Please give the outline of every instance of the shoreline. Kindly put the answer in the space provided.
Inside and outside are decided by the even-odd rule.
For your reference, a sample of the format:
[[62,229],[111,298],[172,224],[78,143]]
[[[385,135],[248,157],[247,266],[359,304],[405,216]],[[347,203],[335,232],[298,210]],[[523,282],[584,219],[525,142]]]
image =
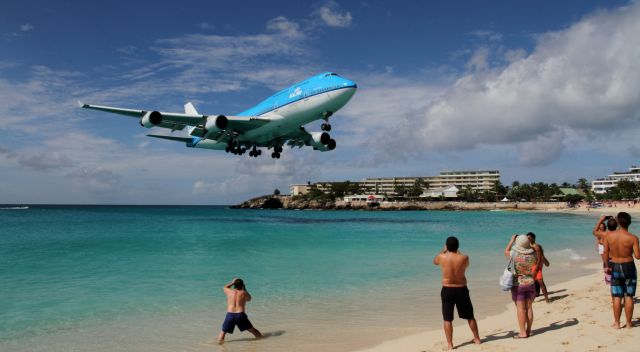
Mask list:
[[[456,316],[454,323],[454,349],[473,351],[529,351],[550,350],[579,351],[609,349],[632,350],[637,348],[637,341],[640,336],[640,306],[634,311],[633,328],[616,330],[611,327],[612,316],[608,286],[604,284],[600,264],[596,262],[584,266],[593,272],[562,283],[547,286],[551,303],[546,304],[541,296],[536,299],[534,305],[534,320],[531,338],[523,340],[513,339],[518,330],[515,309],[512,303],[506,304],[504,312],[478,320],[482,345],[472,344],[472,335],[465,321]],[[357,350],[353,352],[431,351],[447,350],[443,329],[436,329],[386,341],[373,347]],[[482,293],[477,291],[472,293],[472,299]],[[621,321],[624,326],[624,312]]]
[[565,202],[476,202],[454,201],[385,201],[376,206],[371,206],[363,201],[354,201],[348,202],[341,200],[325,201],[294,199],[290,196],[272,195],[265,195],[248,200],[239,204],[230,206],[231,209],[274,209],[297,210],[347,210],[370,211],[408,211],[412,210],[453,211],[523,211],[546,212],[558,212],[570,214],[598,215],[615,213],[623,211],[640,216],[640,203],[630,206],[623,202],[616,203],[598,208],[587,208],[584,204],[575,208],[569,208]]

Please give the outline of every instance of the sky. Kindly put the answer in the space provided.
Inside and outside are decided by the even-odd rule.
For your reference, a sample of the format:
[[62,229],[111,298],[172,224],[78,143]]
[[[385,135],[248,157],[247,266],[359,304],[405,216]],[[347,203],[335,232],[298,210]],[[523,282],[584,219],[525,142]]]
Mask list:
[[[640,2],[632,1],[268,1],[111,1],[107,2],[3,0],[0,13],[0,204],[232,204],[278,189],[287,194],[291,183],[355,180],[370,177],[437,175],[440,171],[491,169],[500,170],[502,182],[576,182],[578,178],[596,179],[639,163],[640,153]],[[77,108],[77,102],[150,110],[183,112],[183,103],[191,101],[201,113],[233,115],[250,107],[277,91],[312,75],[332,70],[358,83],[358,91],[351,101],[331,118],[332,134],[338,146],[334,151],[321,153],[308,148],[285,150],[280,159],[231,155],[220,151],[187,148],[182,144],[145,137],[151,131],[141,127],[136,119]],[[307,125],[307,130],[320,131],[320,121]]]

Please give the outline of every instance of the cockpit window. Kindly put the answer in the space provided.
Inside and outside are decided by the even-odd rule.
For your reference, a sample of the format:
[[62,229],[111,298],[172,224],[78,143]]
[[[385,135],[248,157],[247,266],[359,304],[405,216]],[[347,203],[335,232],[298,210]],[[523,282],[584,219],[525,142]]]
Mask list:
[[334,76],[338,76],[338,74],[334,73],[328,73],[324,75],[326,76],[324,77]]

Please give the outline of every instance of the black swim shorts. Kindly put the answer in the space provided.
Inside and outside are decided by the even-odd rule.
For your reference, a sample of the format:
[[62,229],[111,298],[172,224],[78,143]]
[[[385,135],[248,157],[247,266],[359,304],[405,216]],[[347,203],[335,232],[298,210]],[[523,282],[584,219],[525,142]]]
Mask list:
[[453,321],[454,317],[453,313],[454,309],[454,305],[457,309],[459,318],[464,319],[474,319],[474,314],[468,288],[466,287],[443,287],[441,291],[443,321]]

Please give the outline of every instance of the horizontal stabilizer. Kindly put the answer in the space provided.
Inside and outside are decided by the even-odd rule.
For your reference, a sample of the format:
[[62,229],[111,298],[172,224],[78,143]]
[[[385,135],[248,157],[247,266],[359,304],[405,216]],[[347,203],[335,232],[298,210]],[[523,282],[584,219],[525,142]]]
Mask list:
[[158,135],[149,134],[146,136],[157,138],[175,141],[181,142],[188,143],[192,142],[192,137],[176,137],[172,136]]

